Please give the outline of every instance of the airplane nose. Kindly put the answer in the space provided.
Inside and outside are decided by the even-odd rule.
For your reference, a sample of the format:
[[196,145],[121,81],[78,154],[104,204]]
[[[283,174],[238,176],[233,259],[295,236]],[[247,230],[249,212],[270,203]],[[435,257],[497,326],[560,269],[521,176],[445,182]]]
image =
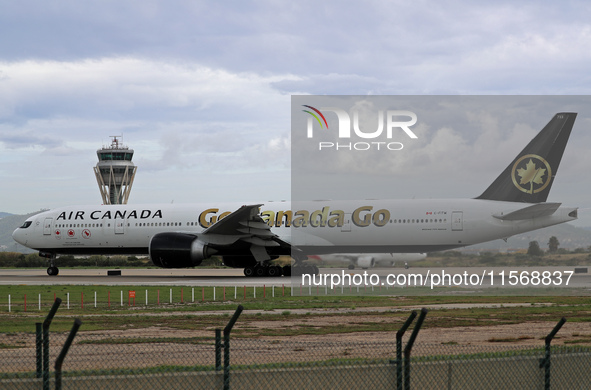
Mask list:
[[13,240],[22,245],[25,245],[26,241],[25,236],[26,236],[22,230],[23,229],[17,228],[12,234]]

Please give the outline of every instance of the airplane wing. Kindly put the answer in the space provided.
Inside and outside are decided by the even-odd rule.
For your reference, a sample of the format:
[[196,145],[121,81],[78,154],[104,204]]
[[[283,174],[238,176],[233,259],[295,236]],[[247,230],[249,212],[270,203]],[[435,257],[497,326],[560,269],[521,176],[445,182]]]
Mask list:
[[298,250],[294,248],[271,231],[270,226],[259,216],[261,204],[243,206],[217,222],[203,231],[201,238],[214,244],[220,244],[224,241],[224,237],[228,238],[233,237],[236,241],[240,241],[251,244],[250,249],[251,253],[257,261],[262,261],[269,260],[270,256],[267,252],[266,248],[271,247],[276,247],[291,248],[298,253]]
[[203,234],[205,234],[239,235],[249,233],[238,230],[245,226],[249,226],[249,222],[253,228],[257,228],[262,231],[265,230],[272,235],[270,228],[262,219],[259,215],[259,209],[263,204],[256,204],[254,205],[245,205],[218,221],[214,224],[203,231]]

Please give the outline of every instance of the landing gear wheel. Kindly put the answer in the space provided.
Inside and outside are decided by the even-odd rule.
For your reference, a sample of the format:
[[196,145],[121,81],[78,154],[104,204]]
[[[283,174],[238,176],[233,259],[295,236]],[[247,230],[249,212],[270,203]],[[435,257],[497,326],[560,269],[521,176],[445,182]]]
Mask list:
[[244,268],[244,275],[247,277],[251,277],[255,275],[255,271],[254,267],[248,267]]
[[406,268],[404,269],[409,269],[409,267],[408,263],[405,263],[404,267]]
[[255,267],[255,271],[256,275],[257,276],[261,277],[269,275],[268,274],[268,267]]
[[269,268],[268,266],[268,271],[267,273],[269,277],[274,277],[281,276],[281,267],[271,266]]
[[55,276],[59,274],[59,270],[58,267],[54,266],[49,266],[47,270],[47,274],[50,276]]
[[349,270],[351,270],[355,269],[355,266],[352,264],[351,263],[348,267]]

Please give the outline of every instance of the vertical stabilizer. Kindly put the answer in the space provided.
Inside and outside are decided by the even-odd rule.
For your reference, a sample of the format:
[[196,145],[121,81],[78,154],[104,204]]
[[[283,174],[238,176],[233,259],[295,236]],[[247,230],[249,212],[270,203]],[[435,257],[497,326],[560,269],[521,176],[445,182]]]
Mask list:
[[550,121],[526,147],[517,156],[501,174],[477,199],[483,199],[503,201],[535,203],[545,202],[547,198],[552,185],[577,114],[573,113],[558,113]]

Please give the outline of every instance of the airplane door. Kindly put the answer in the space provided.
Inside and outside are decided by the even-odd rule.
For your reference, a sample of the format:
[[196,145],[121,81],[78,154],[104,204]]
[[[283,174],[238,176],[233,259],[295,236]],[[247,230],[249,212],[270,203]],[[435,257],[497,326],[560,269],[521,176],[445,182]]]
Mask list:
[[344,218],[344,222],[341,231],[344,232],[351,232],[351,214],[347,213],[349,214],[345,214]]
[[51,235],[51,230],[52,222],[53,218],[45,218],[43,226],[43,234],[46,235]]
[[456,212],[452,212],[452,231],[463,231],[463,212],[461,211],[454,211]]
[[124,234],[124,226],[125,220],[123,219],[116,219],[115,222],[115,234]]

